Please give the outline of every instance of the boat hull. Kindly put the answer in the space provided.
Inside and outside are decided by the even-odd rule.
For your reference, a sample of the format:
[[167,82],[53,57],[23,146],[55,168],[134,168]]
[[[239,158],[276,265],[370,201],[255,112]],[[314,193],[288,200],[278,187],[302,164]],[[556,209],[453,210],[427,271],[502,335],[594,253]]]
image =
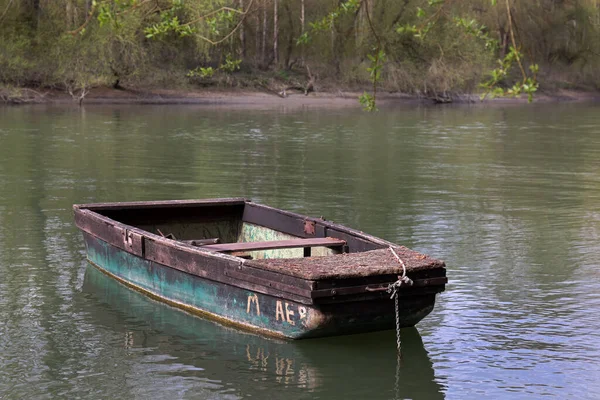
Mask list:
[[[156,299],[187,311],[244,329],[272,336],[296,339],[368,332],[395,328],[394,304],[387,296],[363,301],[309,305],[201,277],[140,257],[83,231],[89,261],[99,269],[123,283]],[[435,293],[424,293],[420,295],[401,298],[400,315],[400,327],[412,327],[432,311],[435,301]]]

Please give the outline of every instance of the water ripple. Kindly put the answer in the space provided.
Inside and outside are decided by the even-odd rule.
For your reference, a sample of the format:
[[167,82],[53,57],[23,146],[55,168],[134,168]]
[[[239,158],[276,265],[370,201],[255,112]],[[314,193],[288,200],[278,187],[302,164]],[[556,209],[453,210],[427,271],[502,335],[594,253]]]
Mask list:
[[[600,173],[595,162],[600,151],[600,115],[593,105],[528,107],[384,109],[373,115],[338,109],[289,112],[216,110],[193,107],[118,107],[74,108],[32,107],[1,109],[0,148],[0,398],[175,398],[236,399],[244,397],[305,398],[539,398],[545,396],[592,400],[600,390],[600,279]],[[433,313],[418,325],[421,335],[413,330],[403,332],[403,361],[396,360],[393,332],[290,343],[246,334],[182,313],[148,299],[116,283],[85,263],[84,247],[72,221],[71,204],[81,202],[215,197],[239,195],[294,211],[323,216],[444,259],[450,280]]]

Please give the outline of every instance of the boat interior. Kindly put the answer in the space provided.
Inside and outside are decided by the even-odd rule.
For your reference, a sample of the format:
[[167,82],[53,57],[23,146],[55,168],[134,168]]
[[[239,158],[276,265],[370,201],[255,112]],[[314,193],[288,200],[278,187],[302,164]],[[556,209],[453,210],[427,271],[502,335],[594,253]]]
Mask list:
[[243,262],[244,268],[253,268],[254,273],[259,270],[268,271],[307,280],[323,282],[330,279],[332,287],[336,285],[335,280],[343,278],[346,284],[369,277],[369,282],[388,281],[404,271],[412,273],[411,278],[445,278],[445,263],[409,249],[320,218],[314,218],[254,203],[245,199],[212,199],[214,200],[91,204],[74,206],[76,222],[82,230],[98,236],[109,243],[142,257],[168,265],[176,265],[182,256],[172,246],[182,250],[181,245],[229,255],[248,260]]
[[330,223],[322,219],[315,219],[257,204],[244,200],[221,203],[192,203],[184,202],[175,204],[157,203],[149,205],[123,205],[119,207],[92,207],[88,209],[111,219],[163,237],[213,251],[225,253],[248,259],[278,259],[312,257],[379,249],[386,246],[357,237],[351,231]]

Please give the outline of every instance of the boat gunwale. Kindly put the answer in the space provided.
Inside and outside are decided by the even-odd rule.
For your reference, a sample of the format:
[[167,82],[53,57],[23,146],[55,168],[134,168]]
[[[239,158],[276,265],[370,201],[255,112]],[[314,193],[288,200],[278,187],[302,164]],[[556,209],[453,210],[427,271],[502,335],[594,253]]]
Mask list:
[[251,201],[249,199],[242,197],[232,197],[230,198],[193,199],[187,200],[169,200],[147,201],[112,202],[84,203],[72,205],[74,209],[87,209],[95,211],[101,211],[127,209],[146,209],[159,208],[167,206],[174,208],[189,208],[197,206],[228,205],[241,205]]

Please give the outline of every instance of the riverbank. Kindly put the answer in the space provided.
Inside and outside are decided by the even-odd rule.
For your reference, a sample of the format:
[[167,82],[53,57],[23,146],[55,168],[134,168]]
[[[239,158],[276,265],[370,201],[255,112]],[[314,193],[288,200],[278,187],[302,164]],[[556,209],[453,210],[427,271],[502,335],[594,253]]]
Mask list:
[[[306,95],[298,91],[283,93],[268,92],[256,90],[226,89],[212,89],[208,90],[188,89],[116,89],[108,87],[93,87],[83,97],[80,92],[72,93],[56,89],[40,89],[20,88],[0,89],[0,101],[9,104],[174,104],[189,104],[219,106],[254,107],[268,107],[275,106],[298,107],[312,106],[317,107],[361,107],[357,99],[363,92],[353,91],[331,91],[313,92]],[[422,104],[426,105],[441,104],[527,104],[526,96],[515,98],[486,98],[483,102],[477,94],[455,96],[449,101],[443,103],[430,98],[401,93],[379,92],[377,98],[378,106],[390,106],[404,104]],[[534,103],[589,102],[600,102],[600,91],[558,90],[552,92],[535,94]]]

